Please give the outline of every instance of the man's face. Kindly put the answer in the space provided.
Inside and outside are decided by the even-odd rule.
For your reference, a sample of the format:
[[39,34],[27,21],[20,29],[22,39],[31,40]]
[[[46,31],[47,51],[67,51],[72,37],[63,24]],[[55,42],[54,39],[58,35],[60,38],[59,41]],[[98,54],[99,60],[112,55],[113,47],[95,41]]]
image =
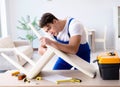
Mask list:
[[52,22],[54,23],[49,23],[44,27],[43,28],[45,31],[46,32],[54,36],[57,36],[59,32],[59,26],[57,26],[57,22]]

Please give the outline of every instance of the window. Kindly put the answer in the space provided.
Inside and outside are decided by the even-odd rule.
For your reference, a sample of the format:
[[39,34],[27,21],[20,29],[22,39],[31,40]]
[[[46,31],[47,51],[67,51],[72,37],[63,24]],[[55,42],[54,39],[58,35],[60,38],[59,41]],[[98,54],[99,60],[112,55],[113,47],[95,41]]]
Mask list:
[[0,38],[1,36],[1,0],[0,1]]
[[0,37],[8,36],[7,35],[7,27],[6,14],[6,0],[0,0]]

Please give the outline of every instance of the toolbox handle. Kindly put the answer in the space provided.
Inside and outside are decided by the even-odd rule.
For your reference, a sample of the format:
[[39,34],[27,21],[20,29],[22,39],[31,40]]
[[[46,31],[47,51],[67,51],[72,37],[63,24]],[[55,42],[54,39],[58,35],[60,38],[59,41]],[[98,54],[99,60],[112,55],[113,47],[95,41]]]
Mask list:
[[115,54],[116,53],[112,52],[107,53],[110,55],[108,56],[115,56]]
[[93,59],[93,63],[98,62],[98,59],[94,60]]

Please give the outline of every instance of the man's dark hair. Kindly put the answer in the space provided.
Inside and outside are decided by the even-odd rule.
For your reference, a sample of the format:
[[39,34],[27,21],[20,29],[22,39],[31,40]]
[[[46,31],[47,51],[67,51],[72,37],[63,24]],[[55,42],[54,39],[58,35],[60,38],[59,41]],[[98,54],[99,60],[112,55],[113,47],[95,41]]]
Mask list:
[[49,23],[53,23],[53,19],[59,20],[52,14],[50,13],[44,13],[39,22],[39,26],[42,28],[48,24]]

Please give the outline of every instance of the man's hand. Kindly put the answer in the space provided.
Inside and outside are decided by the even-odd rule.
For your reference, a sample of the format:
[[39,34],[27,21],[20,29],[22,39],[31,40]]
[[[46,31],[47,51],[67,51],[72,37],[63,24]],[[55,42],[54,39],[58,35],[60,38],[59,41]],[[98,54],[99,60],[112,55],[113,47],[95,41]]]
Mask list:
[[45,45],[40,45],[38,49],[38,54],[42,55],[46,52],[47,48]]
[[43,38],[40,38],[41,45],[46,46],[47,45],[51,45],[53,41],[46,37],[41,37]]

